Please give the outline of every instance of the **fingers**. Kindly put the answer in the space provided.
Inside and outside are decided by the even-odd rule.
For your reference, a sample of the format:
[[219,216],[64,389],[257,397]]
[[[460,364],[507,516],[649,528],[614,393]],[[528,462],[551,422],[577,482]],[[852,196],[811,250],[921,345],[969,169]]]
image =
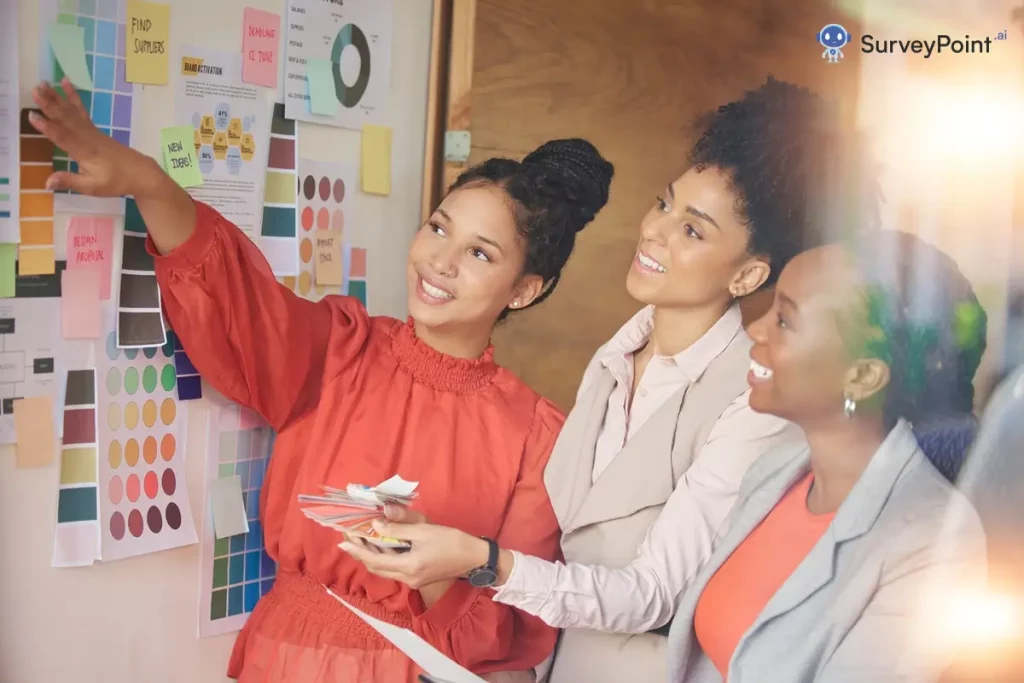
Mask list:
[[372,573],[390,579],[405,582],[406,577],[404,556],[370,552],[365,548],[352,542],[346,541],[338,547],[361,563]]
[[64,103],[56,91],[49,83],[43,82],[36,86],[32,93],[33,100],[46,117],[48,119],[52,121],[61,121],[64,117]]
[[68,77],[65,76],[61,83],[66,96],[66,101],[83,117],[88,118],[88,114],[80,97],[77,90],[73,85]]
[[423,539],[428,525],[414,523],[388,522],[376,520],[372,522],[373,529],[381,536],[389,538],[395,538],[412,542]]
[[87,195],[93,194],[95,189],[93,179],[76,173],[66,172],[55,172],[48,177],[46,184],[46,189],[52,191],[69,190],[80,194]]

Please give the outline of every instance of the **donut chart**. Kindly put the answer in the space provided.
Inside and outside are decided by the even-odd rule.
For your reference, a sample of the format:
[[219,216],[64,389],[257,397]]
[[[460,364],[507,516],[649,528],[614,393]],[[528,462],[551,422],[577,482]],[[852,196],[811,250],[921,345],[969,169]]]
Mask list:
[[[354,108],[359,102],[365,93],[370,80],[371,58],[369,44],[364,33],[356,24],[348,23],[340,29],[333,42],[331,56],[335,88],[337,98],[342,105],[347,108]],[[359,72],[354,84],[350,86],[345,85],[341,71],[341,58],[344,48],[350,45],[357,50],[360,59]]]

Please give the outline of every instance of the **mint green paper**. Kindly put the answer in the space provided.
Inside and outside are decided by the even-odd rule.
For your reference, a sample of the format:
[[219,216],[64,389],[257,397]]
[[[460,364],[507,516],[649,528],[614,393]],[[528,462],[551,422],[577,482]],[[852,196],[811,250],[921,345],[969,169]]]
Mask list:
[[18,245],[14,243],[2,243],[0,246],[0,298],[13,298],[15,295],[15,273]]
[[84,40],[84,30],[81,26],[59,23],[54,23],[49,26],[48,34],[50,46],[53,54],[63,73],[68,77],[76,88],[87,90],[93,90],[93,83],[87,67]]
[[313,114],[332,116],[336,115],[339,102],[336,95],[333,72],[334,68],[333,64],[330,60],[322,59],[307,59],[306,71],[310,101],[310,109]]

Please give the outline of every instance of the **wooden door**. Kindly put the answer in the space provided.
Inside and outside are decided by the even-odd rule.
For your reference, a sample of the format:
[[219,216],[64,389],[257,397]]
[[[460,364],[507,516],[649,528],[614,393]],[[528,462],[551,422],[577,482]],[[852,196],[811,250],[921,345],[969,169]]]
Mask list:
[[[624,279],[635,250],[639,221],[666,184],[684,171],[687,151],[694,140],[693,120],[699,115],[764,82],[768,74],[808,86],[841,99],[852,120],[855,113],[859,50],[849,49],[840,65],[824,64],[816,34],[825,25],[836,21],[858,36],[856,22],[819,0],[789,0],[785,3],[744,0],[455,0],[455,13],[474,2],[471,89],[467,98],[456,81],[448,97],[462,128],[468,123],[472,136],[470,164],[497,155],[520,157],[548,139],[584,136],[617,166],[608,206],[578,238],[576,250],[556,292],[539,307],[514,315],[495,335],[498,360],[565,409],[571,407],[583,369],[593,353],[639,306],[625,292]],[[455,31],[450,72],[457,72],[465,38]]]

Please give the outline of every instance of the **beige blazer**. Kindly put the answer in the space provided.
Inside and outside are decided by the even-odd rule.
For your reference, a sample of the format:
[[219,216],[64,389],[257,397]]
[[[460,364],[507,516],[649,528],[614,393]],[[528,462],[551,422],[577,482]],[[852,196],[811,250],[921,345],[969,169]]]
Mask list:
[[[635,556],[646,534],[674,489],[675,482],[688,470],[715,423],[730,403],[747,390],[750,339],[741,328],[725,350],[713,360],[700,378],[672,396],[637,432],[594,483],[592,476],[596,445],[615,380],[606,368],[581,398],[566,420],[545,472],[545,483],[563,533],[561,546],[567,561],[618,568],[627,565]],[[541,679],[556,683],[640,681],[658,683],[666,680],[666,636],[654,634],[625,635],[570,628],[561,635],[550,670],[545,666],[538,669]]]
[[[806,682],[930,683],[936,680],[947,662],[950,648],[938,636],[934,608],[941,610],[957,592],[977,587],[985,575],[985,539],[977,513],[924,457],[908,424],[901,422],[893,429],[843,503],[823,537],[771,599],[738,644],[729,664],[729,683]],[[810,470],[807,447],[783,446],[761,457],[748,471],[714,554],[682,597],[669,634],[669,664],[672,681],[683,683],[722,683],[722,677],[701,650],[694,633],[693,620],[698,599],[714,573],[791,487]]]

